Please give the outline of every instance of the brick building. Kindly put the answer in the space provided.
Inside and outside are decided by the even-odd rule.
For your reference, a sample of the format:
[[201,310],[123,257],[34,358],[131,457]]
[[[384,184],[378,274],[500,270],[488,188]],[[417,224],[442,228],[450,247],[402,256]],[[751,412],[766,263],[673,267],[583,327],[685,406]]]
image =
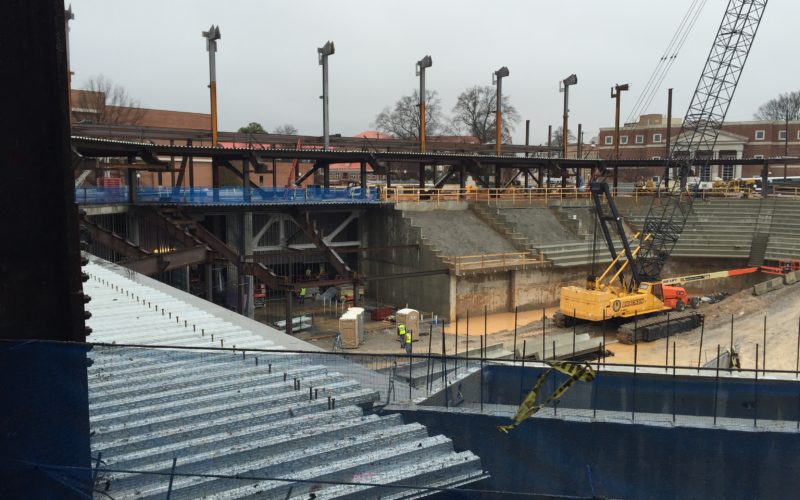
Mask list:
[[[750,121],[746,122],[725,122],[719,134],[713,153],[715,158],[746,159],[757,159],[800,156],[800,121],[790,121],[787,134],[786,121]],[[641,115],[638,122],[626,124],[620,127],[619,153],[620,159],[661,159],[667,156],[666,144],[667,120],[663,115],[657,114]],[[761,167],[757,165],[743,165],[720,166],[712,165],[696,173],[704,180],[747,178],[761,175]],[[597,150],[599,159],[614,159],[614,127],[600,128]],[[682,120],[673,118],[671,132],[673,144],[679,131]],[[788,165],[788,175],[800,175],[800,165]],[[770,166],[775,176],[783,174],[783,167]],[[660,176],[660,168],[647,173]],[[646,174],[640,171],[633,175]]]
[[[106,105],[105,93],[73,89],[70,96],[72,124],[84,123],[133,126],[137,128],[146,129],[150,128],[197,131],[211,131],[211,114],[146,108],[134,108]],[[293,176],[293,164],[289,161],[274,162],[275,175],[251,172],[250,180],[262,187],[282,187],[289,184]],[[178,166],[174,158],[165,157],[161,159],[172,163],[172,171],[158,172],[139,172],[137,181],[141,187],[174,186],[177,176],[175,170]],[[193,163],[194,187],[210,187],[212,183],[212,171],[209,159],[197,158]],[[113,164],[109,162],[103,174],[104,178],[118,179],[123,186],[126,182],[122,171],[113,169]],[[221,184],[226,185],[241,186],[241,181],[224,170],[220,174]],[[220,147],[256,147],[249,143],[220,142]],[[100,180],[93,175],[86,179],[87,183],[96,184]],[[301,162],[299,169],[301,173],[309,169],[310,165]],[[189,175],[183,178],[183,187],[189,187]],[[169,140],[154,140],[158,143],[169,143]],[[303,184],[307,185],[311,183],[311,179],[307,179]],[[269,147],[269,145],[256,145],[260,147]]]

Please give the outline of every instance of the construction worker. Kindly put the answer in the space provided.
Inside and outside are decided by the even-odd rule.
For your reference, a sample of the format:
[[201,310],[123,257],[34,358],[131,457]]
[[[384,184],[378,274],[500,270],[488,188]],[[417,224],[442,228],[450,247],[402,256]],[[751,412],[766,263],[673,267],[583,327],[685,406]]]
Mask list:
[[304,303],[306,296],[307,290],[304,286],[302,289],[301,287],[299,294],[300,304],[304,304]]
[[406,329],[405,325],[401,323],[398,323],[397,328],[397,334],[402,343],[402,339],[405,337]]
[[305,275],[306,279],[310,280],[312,275],[312,271],[310,267],[310,266],[305,268]]
[[408,354],[411,354],[412,350],[412,332],[410,329],[406,331],[404,338],[404,345],[405,349]]

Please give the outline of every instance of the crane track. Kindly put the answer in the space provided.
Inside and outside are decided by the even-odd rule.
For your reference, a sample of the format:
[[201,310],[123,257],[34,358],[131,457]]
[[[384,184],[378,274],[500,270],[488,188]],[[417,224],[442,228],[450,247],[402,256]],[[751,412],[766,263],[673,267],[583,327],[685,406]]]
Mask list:
[[672,312],[666,315],[663,314],[649,317],[635,321],[631,321],[624,324],[620,325],[617,331],[617,337],[618,341],[624,344],[632,344],[636,341],[652,341],[679,333],[691,330],[701,325],[704,319],[704,315],[693,311],[678,313]]

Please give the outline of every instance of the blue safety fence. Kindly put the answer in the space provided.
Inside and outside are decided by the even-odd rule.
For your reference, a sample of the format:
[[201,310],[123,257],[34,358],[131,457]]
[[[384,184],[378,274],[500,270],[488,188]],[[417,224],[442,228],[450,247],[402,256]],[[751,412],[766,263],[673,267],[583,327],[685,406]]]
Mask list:
[[[337,188],[308,187],[304,188],[253,188],[246,191],[242,187],[209,188],[139,187],[136,192],[136,204],[185,204],[189,205],[250,204],[279,204],[336,203],[350,204],[355,203],[377,203],[379,199],[378,189],[372,188],[363,189],[359,187]],[[76,199],[79,204],[93,204],[126,203],[130,201],[127,188],[77,188]]]
[[83,205],[102,204],[129,203],[129,196],[128,187],[122,187],[84,187],[75,189],[75,198],[77,203]]

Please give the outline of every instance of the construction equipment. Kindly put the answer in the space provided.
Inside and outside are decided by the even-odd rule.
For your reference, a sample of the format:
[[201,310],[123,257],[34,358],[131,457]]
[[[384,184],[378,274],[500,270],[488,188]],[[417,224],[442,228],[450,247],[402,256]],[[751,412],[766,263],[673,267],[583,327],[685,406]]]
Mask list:
[[[730,0],[679,132],[666,161],[665,171],[659,182],[641,231],[629,239],[605,178],[609,173],[602,170],[590,186],[597,223],[613,261],[600,278],[590,274],[585,287],[575,286],[562,287],[560,307],[554,318],[556,325],[565,326],[577,320],[599,321],[640,317],[685,308],[687,301],[685,288],[662,284],[660,274],[685,226],[696,193],[686,189],[692,167],[697,160],[710,159],[720,130],[766,6],[767,0]],[[674,333],[666,320],[651,320],[648,336],[652,339]],[[693,328],[703,319],[698,315],[681,324],[684,329]],[[710,168],[707,163],[699,167],[702,179]],[[613,238],[614,232],[622,244],[622,249],[618,251]]]
[[800,260],[796,259],[783,259],[779,261],[778,266],[760,266],[760,270],[766,274],[770,274],[775,275],[782,276],[786,274],[800,270]]
[[759,271],[761,267],[750,267],[745,268],[690,275],[664,279],[660,282],[664,285],[680,285],[713,279],[725,278],[753,273]]

